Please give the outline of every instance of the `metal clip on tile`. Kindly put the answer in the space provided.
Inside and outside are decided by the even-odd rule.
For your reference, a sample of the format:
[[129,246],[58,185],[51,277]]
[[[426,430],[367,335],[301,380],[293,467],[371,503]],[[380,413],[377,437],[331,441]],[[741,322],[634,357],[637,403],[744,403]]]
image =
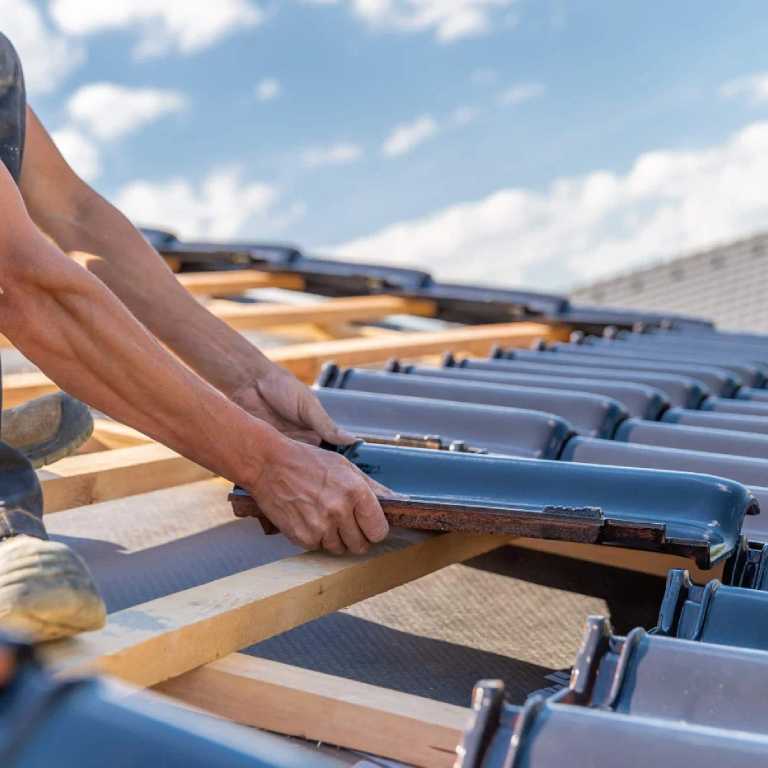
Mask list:
[[368,443],[437,450],[446,450],[461,453],[488,454],[488,450],[468,445],[465,441],[459,440],[444,441],[439,435],[426,435],[422,436],[412,435],[406,435],[398,433],[391,438],[373,436],[359,435],[364,442]]

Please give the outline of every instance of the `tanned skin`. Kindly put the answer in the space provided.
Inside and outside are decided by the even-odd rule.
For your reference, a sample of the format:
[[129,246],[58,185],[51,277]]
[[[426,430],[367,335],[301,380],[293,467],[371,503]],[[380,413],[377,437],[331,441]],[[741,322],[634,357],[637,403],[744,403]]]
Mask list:
[[[337,427],[308,388],[264,357],[251,343],[205,309],[178,282],[160,257],[123,215],[75,175],[33,113],[28,109],[27,138],[19,192],[4,166],[0,166],[0,331],[64,390],[114,418],[145,433],[200,464],[248,489],[274,524],[293,542],[307,549],[322,548],[334,554],[361,553],[387,536],[388,526],[375,494],[385,490],[342,457],[314,446],[322,439],[338,444],[352,443],[353,437]],[[175,353],[186,366],[166,350],[158,339]],[[77,251],[77,262],[66,255]]]

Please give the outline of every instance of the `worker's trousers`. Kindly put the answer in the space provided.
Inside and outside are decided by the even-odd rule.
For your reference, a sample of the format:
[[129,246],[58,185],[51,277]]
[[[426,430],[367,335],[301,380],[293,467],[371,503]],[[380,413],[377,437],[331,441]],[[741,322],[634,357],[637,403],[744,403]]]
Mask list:
[[[36,472],[27,458],[20,452],[0,440],[0,541],[10,536],[24,534],[47,540],[47,535],[42,518],[43,512],[42,491]],[[0,366],[0,410],[2,407],[2,371]],[[2,425],[0,416],[0,438],[2,435]]]

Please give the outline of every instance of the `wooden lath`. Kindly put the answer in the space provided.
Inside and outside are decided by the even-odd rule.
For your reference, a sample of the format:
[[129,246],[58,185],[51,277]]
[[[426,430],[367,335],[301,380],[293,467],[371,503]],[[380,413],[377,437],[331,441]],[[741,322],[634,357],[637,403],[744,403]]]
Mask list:
[[402,298],[393,296],[383,295],[333,299],[315,304],[295,306],[264,304],[246,304],[228,301],[212,301],[205,306],[232,327],[241,330],[250,330],[297,324],[309,324],[322,325],[352,322],[367,322],[379,320],[389,315],[406,314],[430,317],[434,316],[436,309],[434,302],[427,300]]
[[101,445],[101,450],[128,447],[145,444],[153,440],[137,430],[114,421],[103,418],[96,418],[94,421],[94,427],[93,438]]
[[[46,648],[48,659],[63,673],[104,672],[140,686],[152,686],[307,622],[403,584],[451,564],[475,557],[510,541],[504,537],[455,534],[437,535],[398,530],[386,542],[374,547],[367,555],[336,558],[320,553],[306,553],[260,566],[111,614],[106,628]],[[178,509],[195,503],[197,486],[177,486],[173,502]],[[131,506],[146,503],[141,495],[120,502],[121,514],[130,514]],[[228,506],[224,492],[219,503]]]
[[4,408],[10,408],[32,399],[57,391],[59,387],[42,373],[36,372],[20,373],[7,374],[2,377],[3,387],[3,395],[2,404]]
[[155,690],[188,704],[241,724],[369,753],[427,768],[451,768],[455,759],[455,749],[470,718],[471,710],[465,708],[247,655],[236,653],[159,685]]
[[314,381],[323,364],[330,361],[343,365],[357,365],[384,362],[391,357],[409,358],[449,351],[486,355],[495,344],[505,344],[513,346],[527,346],[541,338],[553,340],[549,326],[533,323],[509,323],[481,325],[454,329],[446,331],[410,333],[394,336],[341,340],[309,344],[300,344],[267,351],[268,356],[302,380],[308,383]]
[[245,269],[226,271],[194,272],[177,274],[177,279],[189,292],[195,295],[223,296],[236,295],[248,290],[263,288],[278,288],[296,290],[303,290],[304,282],[300,276],[287,273],[276,273]]
[[67,457],[37,472],[43,489],[45,514],[104,501],[116,499],[211,478],[213,474],[208,470],[183,457],[164,446],[154,442],[146,444]]

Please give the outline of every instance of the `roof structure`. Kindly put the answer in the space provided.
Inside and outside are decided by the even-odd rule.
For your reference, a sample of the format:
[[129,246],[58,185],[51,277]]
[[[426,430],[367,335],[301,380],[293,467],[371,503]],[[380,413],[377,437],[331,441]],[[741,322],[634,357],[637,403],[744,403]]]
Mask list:
[[[45,648],[46,660],[61,677],[86,671],[109,674],[237,723],[341,747],[337,765],[354,764],[356,751],[427,768],[547,767],[570,763],[632,768],[649,765],[753,766],[768,761],[763,673],[768,675],[768,526],[759,511],[768,504],[768,336],[719,332],[706,321],[676,313],[595,309],[557,296],[441,284],[422,273],[306,258],[296,249],[266,253],[249,245],[160,244],[181,283],[242,332],[267,341],[266,354],[310,385],[335,420],[361,440],[342,452],[356,467],[403,495],[381,500],[393,528],[390,538],[360,558],[302,552],[274,533],[249,494],[126,426],[99,418],[89,451],[39,470],[49,535],[70,544],[88,563],[108,605],[107,627]],[[41,372],[11,373],[4,378],[4,402],[14,404],[56,388]],[[266,302],[266,288],[281,290],[281,304]]]

